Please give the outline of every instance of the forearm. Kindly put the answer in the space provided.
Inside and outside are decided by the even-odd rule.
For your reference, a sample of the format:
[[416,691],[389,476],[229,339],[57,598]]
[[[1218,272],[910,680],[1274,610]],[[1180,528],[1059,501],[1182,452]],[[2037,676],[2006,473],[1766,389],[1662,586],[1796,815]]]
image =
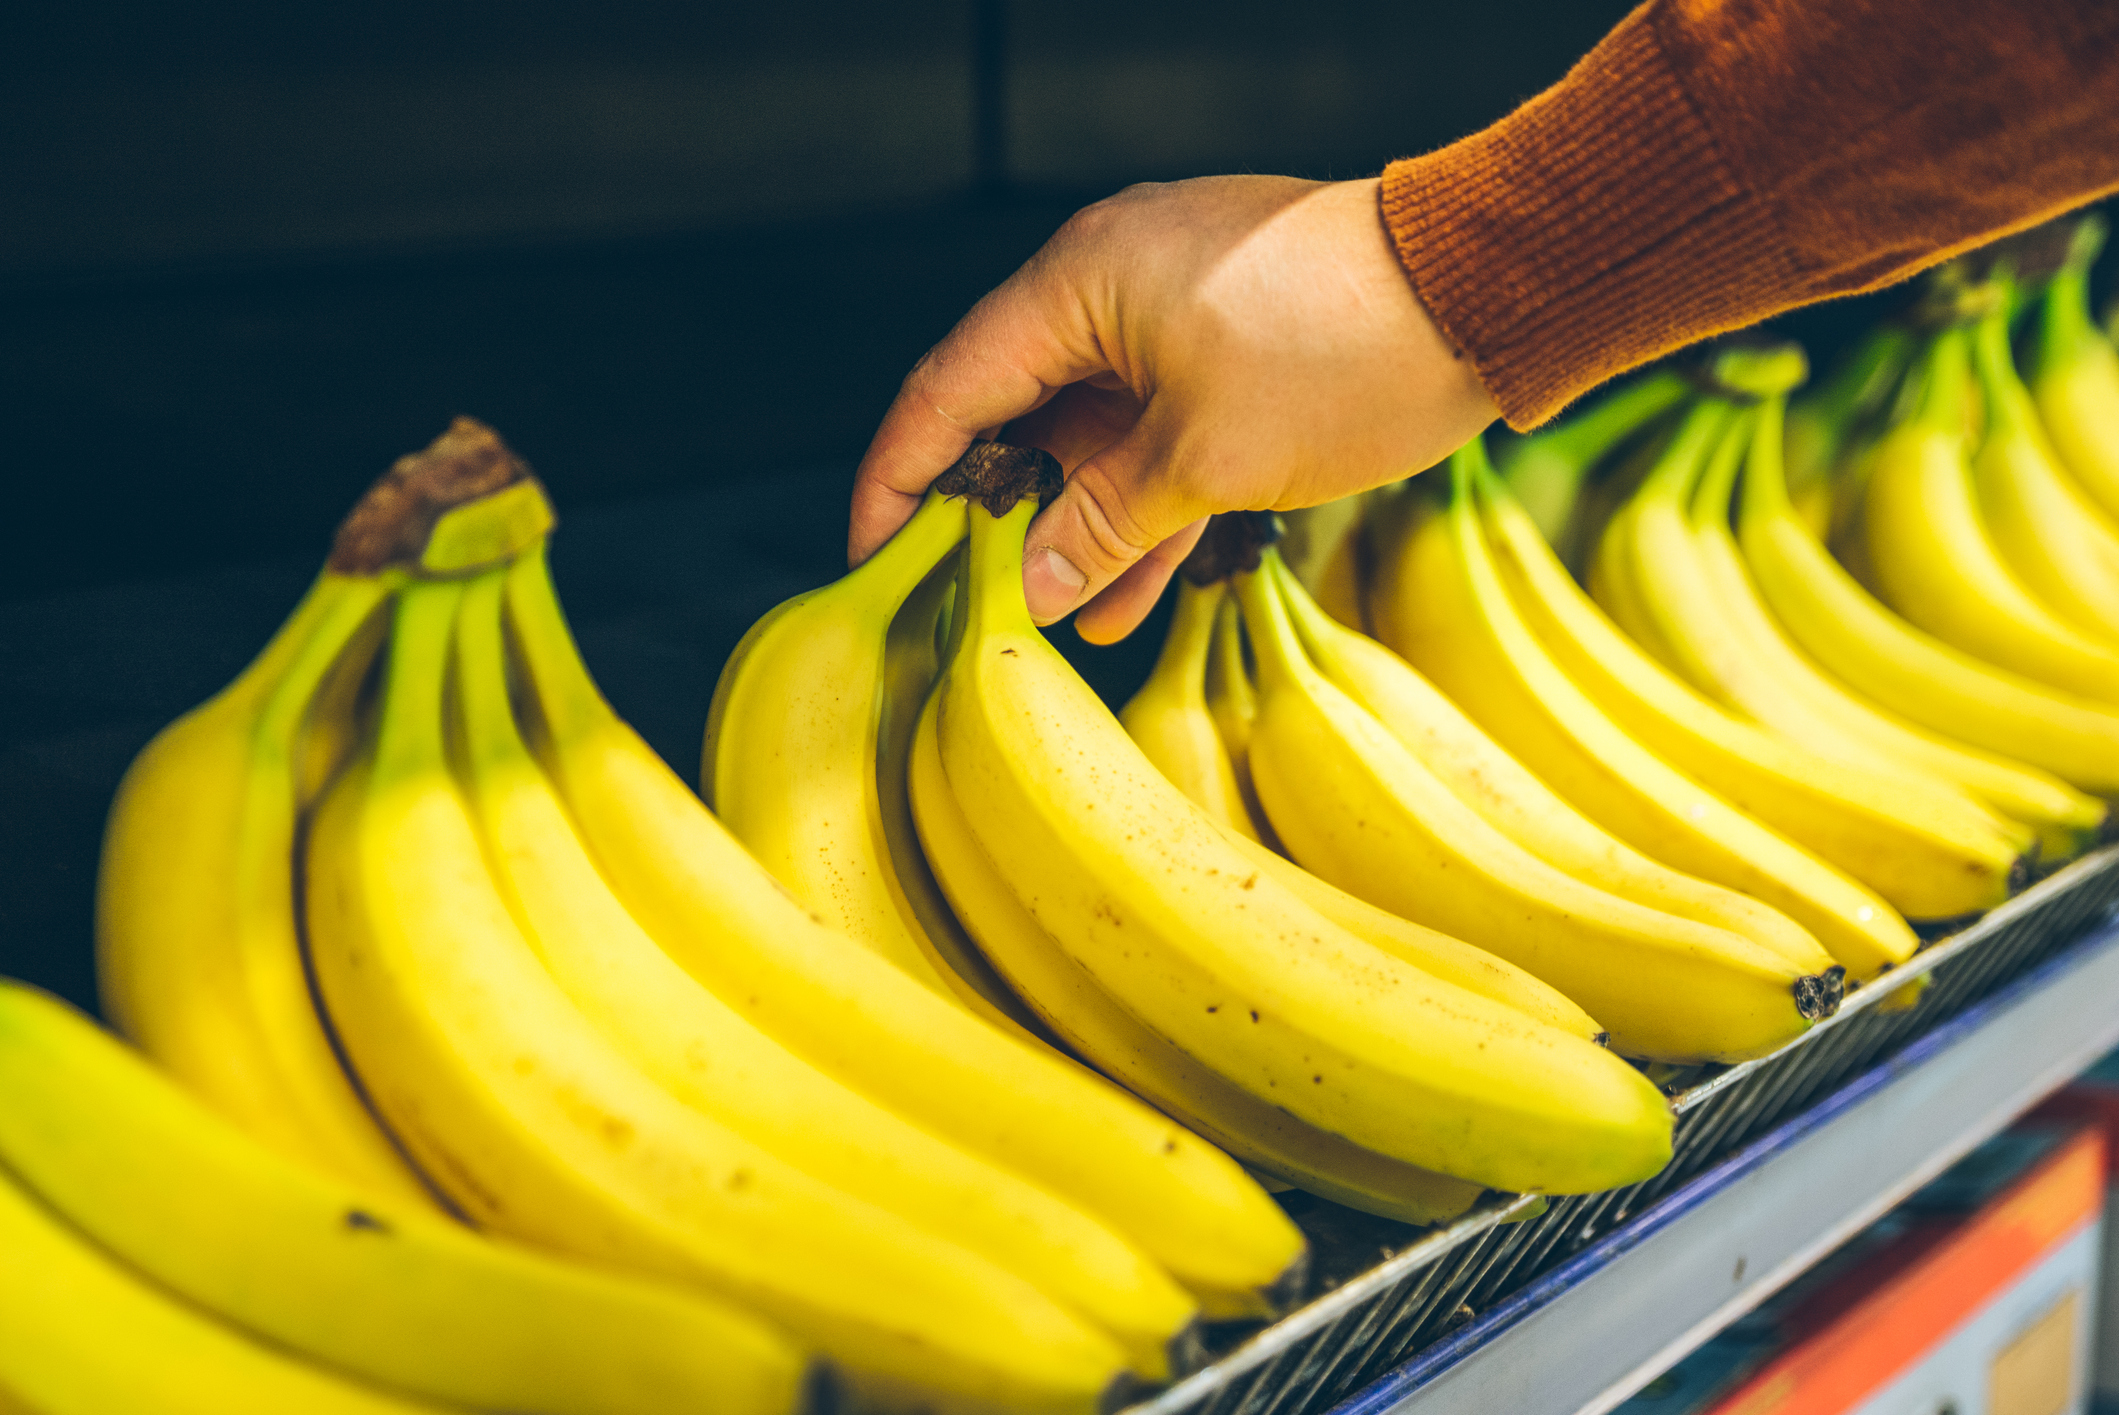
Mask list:
[[2105,0],[1723,0],[1649,0],[1560,83],[1487,130],[1433,154],[1392,164],[1383,180],[1382,209],[1416,292],[1446,335],[1464,351],[1512,426],[1530,427],[1602,380],[1690,342],[1829,296],[1872,289],[2119,187],[2119,8]]

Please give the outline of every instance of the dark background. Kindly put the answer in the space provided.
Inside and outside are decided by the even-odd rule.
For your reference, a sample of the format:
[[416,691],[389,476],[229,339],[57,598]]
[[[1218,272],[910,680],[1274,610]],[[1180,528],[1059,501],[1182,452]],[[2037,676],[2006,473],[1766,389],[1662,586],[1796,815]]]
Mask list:
[[[392,0],[364,6],[46,0],[0,8],[0,630],[0,968],[90,1002],[89,909],[101,816],[123,766],[156,728],[227,680],[291,606],[341,515],[374,475],[464,411],[495,424],[547,478],[567,523],[554,545],[561,589],[610,696],[687,777],[721,658],[758,612],[839,571],[849,470],[906,367],[1077,207],[1128,182],[1231,170],[1358,176],[1481,127],[1561,75],[1627,8],[1614,0],[1500,0],[1484,5],[1147,0],[914,0],[887,6],[800,0],[768,7],[664,0]],[[1127,693],[1156,646],[1151,630],[1108,652],[1057,636],[1107,696]],[[1825,350],[1874,313],[1853,302],[1804,315],[1793,328]]]

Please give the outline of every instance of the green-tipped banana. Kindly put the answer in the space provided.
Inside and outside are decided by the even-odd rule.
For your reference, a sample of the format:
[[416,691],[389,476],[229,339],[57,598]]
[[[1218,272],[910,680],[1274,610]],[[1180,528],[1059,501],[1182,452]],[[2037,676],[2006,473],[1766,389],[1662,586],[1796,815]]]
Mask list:
[[2018,849],[2028,848],[2034,838],[2067,846],[2102,817],[2102,807],[2049,774],[1899,718],[1823,671],[1790,641],[1789,629],[1767,609],[1747,571],[1724,510],[1702,502],[1695,517],[1693,491],[1702,484],[1709,459],[1719,454],[1726,472],[1742,453],[1745,428],[1730,428],[1731,409],[1703,402],[1669,450],[1665,465],[1606,536],[1619,555],[1658,587],[1653,603],[1656,627],[1644,630],[1631,617],[1640,610],[1616,599],[1605,605],[1615,620],[1653,651],[1643,634],[1664,643],[1667,664],[1708,695],[1829,758],[1863,769],[1893,768],[1957,786],[2019,825]]
[[2028,382],[2045,429],[2067,470],[2109,517],[2119,520],[2119,352],[2115,352],[2114,339],[2091,322],[2087,274],[2106,234],[2102,219],[2094,216],[2081,222],[2070,260],[2046,288],[2040,307]]
[[1971,465],[1980,517],[2004,563],[2039,601],[2073,626],[2106,641],[2119,640],[2119,531],[2061,466],[2011,359],[2006,315],[1999,311],[1980,321],[1974,333],[1974,356],[1986,426]]
[[2069,625],[2041,603],[2009,568],[1981,519],[1972,484],[1964,429],[1969,382],[1969,335],[1960,328],[1938,334],[1913,375],[1917,404],[1879,443],[1866,494],[1863,524],[1867,559],[1881,598],[1913,623],[1965,652],[2051,686],[2119,707],[2119,643],[2106,643]]
[[1820,539],[1830,533],[1833,525],[1837,475],[1856,426],[1879,409],[1895,387],[1914,348],[1914,335],[1901,323],[1882,324],[1855,348],[1829,378],[1788,400],[1785,424],[1785,452],[1789,499],[1798,514]]
[[1587,474],[1623,442],[1682,401],[1692,389],[1688,379],[1665,367],[1599,399],[1592,407],[1508,446],[1498,463],[1499,474],[1549,544],[1559,546],[1570,542],[1577,504]]
[[1988,907],[2003,898],[2019,850],[2001,823],[1976,800],[1942,783],[1855,767],[1825,758],[1734,713],[1694,689],[1619,630],[1577,583],[1503,488],[1491,480],[1480,483],[1482,524],[1510,600],[1565,674],[1635,740],[1654,743],[1658,753],[1681,771],[1874,890],[1899,912],[1914,918],[1950,918]]
[[[1861,980],[1910,955],[1916,942],[1910,930],[1877,895],[1674,767],[1645,742],[1632,737],[1574,682],[1544,648],[1507,593],[1480,518],[1476,492],[1484,456],[1474,443],[1453,460],[1445,504],[1409,518],[1401,547],[1379,578],[1374,616],[1384,639],[1456,700],[1496,741],[1591,820],[1654,861],[1760,900],[1807,930],[1811,946]],[[1783,943],[1779,950],[1807,976],[1825,971]],[[1591,1010],[1617,1030],[1615,1019],[1591,1003]]]
[[1208,659],[1225,594],[1222,583],[1201,586],[1179,576],[1176,608],[1162,651],[1146,683],[1121,710],[1118,718],[1145,755],[1195,804],[1224,825],[1255,840],[1261,838],[1244,800],[1237,774],[1207,701]]

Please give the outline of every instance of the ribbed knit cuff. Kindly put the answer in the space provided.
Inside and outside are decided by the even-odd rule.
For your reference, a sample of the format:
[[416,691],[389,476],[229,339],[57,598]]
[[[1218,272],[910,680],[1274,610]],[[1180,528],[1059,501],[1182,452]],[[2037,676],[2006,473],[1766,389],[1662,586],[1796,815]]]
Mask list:
[[1445,335],[1472,360],[1478,376],[1512,428],[1533,428],[1598,383],[1690,342],[1748,324],[1775,306],[1790,283],[1790,258],[1771,211],[1733,178],[1707,125],[1674,72],[1655,31],[1653,0],[1628,17],[1562,81],[1493,126],[1440,151],[1391,164],[1382,178],[1382,212],[1416,292]]

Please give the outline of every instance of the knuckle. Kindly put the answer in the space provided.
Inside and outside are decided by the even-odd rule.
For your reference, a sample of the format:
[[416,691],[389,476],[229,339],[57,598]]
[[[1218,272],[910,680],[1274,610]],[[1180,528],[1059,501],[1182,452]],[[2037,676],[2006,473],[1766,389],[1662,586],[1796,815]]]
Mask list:
[[1080,470],[1075,480],[1080,489],[1077,508],[1082,529],[1091,550],[1107,567],[1126,567],[1136,562],[1161,539],[1151,534],[1133,517],[1122,489],[1107,473],[1093,464]]
[[908,389],[922,387],[932,382],[939,373],[945,358],[946,339],[929,347],[916,358],[902,381],[902,386]]

